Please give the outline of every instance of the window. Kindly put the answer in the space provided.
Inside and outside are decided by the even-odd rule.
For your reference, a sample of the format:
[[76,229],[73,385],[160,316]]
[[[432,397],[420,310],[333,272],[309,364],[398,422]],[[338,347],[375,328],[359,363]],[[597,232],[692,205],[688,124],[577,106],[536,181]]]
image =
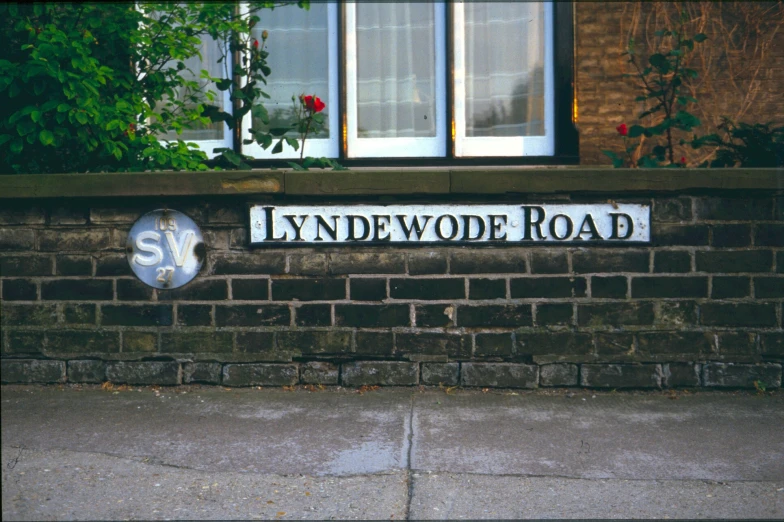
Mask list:
[[[267,48],[272,72],[267,90],[271,98],[263,102],[271,118],[270,127],[280,127],[291,121],[294,95],[315,94],[326,103],[326,130],[307,139],[304,155],[337,158],[349,164],[536,164],[577,162],[577,140],[572,118],[572,3],[558,2],[312,2],[309,12],[293,6],[262,11],[262,20],[253,28],[259,41],[263,30],[268,30]],[[301,153],[286,145],[282,153],[273,155],[256,144],[234,146],[258,160],[259,165],[297,156]],[[226,131],[202,142],[199,133],[188,136],[208,152],[219,142],[224,146],[231,137]],[[244,121],[241,139],[249,139],[248,127],[262,125],[249,114]]]

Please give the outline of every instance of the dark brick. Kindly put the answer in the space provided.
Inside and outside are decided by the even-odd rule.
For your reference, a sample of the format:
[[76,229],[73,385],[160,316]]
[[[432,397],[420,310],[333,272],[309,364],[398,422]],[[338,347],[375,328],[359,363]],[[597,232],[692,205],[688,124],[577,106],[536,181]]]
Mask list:
[[358,331],[356,334],[356,353],[366,356],[391,356],[394,352],[394,335],[391,331],[383,332],[370,332]]
[[333,253],[328,256],[329,264],[328,269],[330,274],[336,274],[340,275],[351,274],[400,274],[405,272],[405,255],[401,253]]
[[698,220],[739,221],[770,220],[773,216],[773,198],[722,198],[704,197],[696,199],[696,215]]
[[700,365],[692,363],[671,363],[662,365],[663,376],[662,379],[662,386],[670,388],[679,387],[695,387],[700,386]]
[[404,304],[399,305],[335,305],[335,320],[336,326],[369,327],[381,327],[410,326],[409,306]]
[[394,299],[416,299],[427,300],[450,299],[460,299],[465,298],[465,286],[463,278],[439,279],[410,279],[390,279],[390,297]]
[[291,331],[279,332],[277,335],[277,341],[279,349],[300,351],[303,354],[345,354],[351,351],[351,333],[344,331],[333,331]]
[[87,224],[88,214],[88,209],[84,207],[77,208],[63,207],[58,207],[50,210],[50,225],[83,225]]
[[33,229],[21,228],[0,228],[0,251],[4,250],[7,251],[30,250],[34,249],[35,245],[35,235]]
[[3,304],[2,313],[0,316],[3,325],[12,326],[20,326],[24,327],[31,326],[45,326],[57,324],[57,315],[56,306],[52,304],[30,305],[13,305]]
[[297,300],[302,301],[325,300],[338,300],[346,298],[345,279],[272,279],[272,299],[278,301],[284,301]]
[[531,273],[536,274],[563,274],[568,273],[568,261],[567,254],[563,252],[533,252],[531,255]]
[[626,298],[628,283],[626,276],[617,276],[603,277],[595,276],[591,278],[591,298]]
[[224,386],[284,386],[297,384],[299,377],[298,366],[295,364],[228,364],[223,367],[223,375],[222,382]]
[[525,250],[482,250],[480,251],[464,251],[452,253],[450,264],[450,273],[455,274],[511,273],[523,273],[527,272],[525,254]]
[[453,359],[466,359],[471,357],[471,338],[467,335],[432,333],[400,333],[396,335],[396,345],[397,351],[407,355],[411,354],[418,355],[445,355]]
[[731,277],[713,276],[712,282],[711,298],[715,299],[738,298],[750,296],[750,278],[746,277]]
[[67,362],[67,381],[77,383],[102,383],[106,378],[106,362],[98,360],[73,360]]
[[419,363],[411,362],[373,361],[358,361],[343,364],[341,370],[341,381],[344,386],[385,385],[398,386],[417,385],[419,380]]
[[111,280],[103,280],[87,279],[79,280],[61,279],[63,280],[43,281],[41,293],[43,300],[113,300],[113,285]]
[[60,353],[87,354],[94,353],[118,353],[120,349],[119,335],[117,332],[95,331],[63,331],[46,332],[47,342],[47,352]]
[[35,282],[23,279],[6,279],[3,281],[2,296],[3,300],[11,301],[28,300],[37,300],[37,288]]
[[300,366],[301,372],[301,383],[306,384],[337,385],[339,377],[339,368],[334,364],[326,362],[314,362],[306,363]]
[[654,200],[652,214],[652,220],[655,222],[674,222],[687,221],[692,218],[692,200],[688,197],[680,197],[678,198],[658,198]]
[[14,204],[6,202],[0,210],[0,224],[4,225],[15,224],[45,224],[45,214],[42,208],[36,206],[30,207],[28,202],[22,202]]
[[356,301],[381,301],[387,297],[386,283],[386,279],[378,278],[352,278],[350,281],[350,299]]
[[212,305],[178,305],[177,310],[177,325],[182,326],[212,326]]
[[774,363],[753,364],[713,363],[708,363],[703,366],[703,381],[705,386],[710,387],[735,388],[755,388],[754,381],[761,381],[767,389],[781,388],[782,365]]
[[295,324],[298,326],[331,326],[331,305],[327,304],[318,304],[316,305],[305,305],[295,308]]
[[229,249],[230,239],[229,240],[230,231],[223,229],[202,229],[202,233],[205,246],[210,250],[222,250],[224,251]]
[[630,272],[649,272],[649,256],[648,252],[625,251],[619,250],[605,250],[593,249],[573,252],[572,262],[574,273]]
[[689,252],[679,251],[657,251],[654,255],[654,272],[659,273],[686,273],[691,271],[691,258]]
[[212,384],[220,384],[222,373],[222,364],[213,362],[189,362],[182,365],[182,380],[183,384],[199,383]]
[[510,357],[513,353],[513,342],[511,334],[476,334],[475,347],[474,356],[480,358],[505,358]]
[[92,259],[90,256],[74,255],[58,255],[56,258],[56,269],[57,275],[70,276],[87,276],[92,275]]
[[153,353],[158,351],[158,333],[149,332],[124,331],[122,338],[122,350],[123,354],[144,353]]
[[556,298],[581,297],[585,296],[586,282],[585,278],[553,277],[537,277],[535,278],[514,278],[510,280],[510,290],[512,298]]
[[755,298],[780,298],[784,297],[784,277],[756,277],[754,280]]
[[124,276],[133,275],[126,255],[122,254],[104,254],[96,259],[96,277],[119,276]]
[[8,335],[8,345],[5,352],[15,354],[39,354],[43,352],[44,338],[44,332],[38,331],[10,331]]
[[63,308],[63,312],[65,323],[70,324],[95,324],[96,320],[96,305],[92,304],[66,304]]
[[573,318],[573,306],[569,303],[549,303],[545,304],[536,304],[536,323],[538,326],[557,325],[555,324],[567,325],[572,324]]
[[236,305],[232,306],[216,306],[215,317],[217,326],[252,326],[275,325],[286,326],[290,324],[291,318],[291,314],[288,306],[284,305]]
[[239,209],[226,205],[226,206],[218,204],[220,206],[210,206],[207,210],[207,221],[211,224],[221,223],[236,224],[242,223],[247,218],[243,219],[243,212]]
[[696,254],[696,266],[698,271],[719,273],[724,272],[728,273],[747,272],[770,272],[772,268],[773,258],[771,251],[759,250],[750,250],[746,251],[698,251]]
[[683,354],[696,359],[703,358],[712,352],[713,342],[713,337],[710,333],[696,332],[650,332],[638,334],[638,345],[641,356],[659,356],[663,355],[670,356],[677,354]]
[[757,353],[757,333],[749,332],[735,331],[737,332],[723,332],[716,334],[718,338],[718,345],[719,351],[722,355],[733,354],[737,354],[752,355]]
[[709,242],[709,226],[705,225],[663,225],[653,224],[651,234],[652,243],[656,246],[706,246]]
[[65,361],[37,360],[9,359],[4,359],[0,364],[0,382],[5,383],[40,383],[65,382]]
[[650,303],[608,303],[606,304],[594,304],[578,305],[578,324],[581,326],[609,326],[616,327],[630,325],[649,325],[653,323],[654,316],[653,305]]
[[0,276],[4,277],[25,276],[44,276],[53,274],[53,263],[51,257],[35,256],[2,256],[0,259]]
[[116,286],[117,296],[119,300],[146,301],[151,300],[153,293],[153,288],[149,286],[137,279],[116,279]]
[[701,321],[703,325],[718,326],[748,326],[773,327],[777,325],[775,307],[772,303],[758,304],[747,303],[731,304],[708,303],[701,305]]
[[130,224],[138,220],[144,212],[144,211],[139,208],[90,208],[90,223],[95,224],[120,223],[125,223]]
[[454,311],[455,309],[453,305],[418,305],[415,307],[416,321],[416,325],[420,327],[446,327],[454,325]]
[[292,350],[278,350],[275,344],[274,332],[241,332],[237,333],[236,346],[237,352],[245,354],[260,354],[264,360],[271,361],[280,361],[287,362],[291,361],[292,355]]
[[266,279],[235,279],[231,281],[232,294],[233,300],[268,300],[269,294],[268,284],[270,280]]
[[549,332],[545,333],[517,333],[515,337],[516,341],[516,353],[518,356],[525,355],[557,355],[561,356],[584,355],[589,354],[592,350],[592,340],[591,335],[587,333],[565,332]]
[[242,275],[261,274],[283,274],[285,271],[285,255],[281,253],[256,252],[230,253],[216,253],[211,256],[212,260],[212,273],[216,275],[231,275],[238,274]]
[[762,354],[767,356],[784,357],[784,333],[780,332],[773,333],[760,333],[760,342]]
[[586,387],[609,388],[661,388],[661,365],[630,365],[608,364],[582,364],[581,369],[581,385]]
[[533,325],[531,305],[486,305],[482,306],[459,306],[457,313],[457,325],[464,327],[491,327],[495,326],[504,327],[514,327],[531,326]]
[[320,254],[311,253],[302,255],[292,254],[289,257],[289,274],[303,276],[323,276],[327,274],[327,258],[326,254]]
[[595,336],[595,341],[597,353],[600,357],[608,357],[633,355],[634,350],[634,339],[632,334],[628,333],[619,333],[615,332],[607,333],[598,332]]
[[784,273],[784,252],[780,251],[777,253],[776,272],[779,273]]
[[447,272],[447,257],[441,252],[432,252],[412,253],[408,254],[408,274],[413,275],[444,274]]
[[755,228],[754,239],[754,244],[757,246],[763,246],[784,247],[784,225],[780,224],[757,224]]
[[537,388],[539,380],[539,367],[535,365],[508,363],[478,363],[469,362],[461,364],[461,385],[466,386],[512,388]]
[[42,251],[55,251],[59,252],[68,251],[80,252],[80,253],[97,251],[109,249],[114,246],[111,231],[107,229],[95,229],[89,230],[82,229],[78,230],[44,230],[40,232],[39,241],[39,249]]
[[469,299],[502,299],[506,297],[506,281],[502,279],[469,279]]
[[160,353],[231,353],[233,349],[232,332],[220,332],[210,331],[208,332],[165,332],[161,334],[161,338]]
[[674,276],[670,277],[634,277],[632,280],[632,298],[667,298],[690,297],[707,297],[708,293],[708,277],[689,277]]
[[421,382],[426,385],[451,386],[457,385],[459,381],[459,363],[422,363],[421,370]]
[[573,364],[548,364],[540,366],[540,385],[548,387],[559,386],[577,386],[578,382],[579,370],[577,365]]
[[226,300],[228,296],[227,280],[208,280],[202,279],[193,281],[179,288],[171,290],[158,290],[158,301],[191,300],[207,301],[218,300]]
[[751,245],[751,230],[749,225],[711,225],[712,236],[711,245],[715,247],[743,247]]
[[179,363],[172,361],[155,361],[133,362],[120,361],[122,362],[111,362],[107,364],[106,376],[109,381],[113,383],[123,383],[141,385],[179,385],[181,381],[181,369]]
[[135,326],[171,326],[173,321],[173,311],[171,305],[103,305],[101,308],[102,324],[108,326],[114,325]]

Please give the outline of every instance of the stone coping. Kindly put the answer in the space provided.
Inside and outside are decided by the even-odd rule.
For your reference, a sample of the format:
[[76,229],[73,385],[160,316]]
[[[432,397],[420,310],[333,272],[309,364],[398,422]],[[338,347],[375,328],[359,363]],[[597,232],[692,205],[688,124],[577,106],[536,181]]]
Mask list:
[[354,168],[344,171],[294,171],[290,169],[236,171],[114,173],[0,175],[0,199],[155,196],[254,195],[335,196],[382,195],[447,195],[529,193],[610,193],[673,192],[701,190],[749,190],[784,191],[784,169],[620,169],[589,167],[468,167]]

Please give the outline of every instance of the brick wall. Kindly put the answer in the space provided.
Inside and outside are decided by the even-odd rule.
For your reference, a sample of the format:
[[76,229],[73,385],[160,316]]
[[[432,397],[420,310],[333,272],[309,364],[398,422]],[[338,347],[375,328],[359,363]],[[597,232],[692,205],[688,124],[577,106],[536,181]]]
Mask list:
[[[740,191],[730,196],[690,194],[673,197],[610,197],[616,201],[652,204],[652,245],[642,247],[350,248],[248,249],[246,198],[170,198],[166,204],[191,216],[200,225],[208,249],[207,260],[198,278],[180,289],[167,292],[146,287],[131,274],[124,250],[126,234],[139,215],[164,205],[149,198],[127,198],[93,202],[38,200],[0,206],[0,275],[3,382],[116,382],[171,384],[198,382],[227,385],[364,384],[503,386],[530,388],[541,386],[578,386],[610,388],[704,386],[751,387],[756,379],[771,387],[780,387],[784,347],[781,304],[784,299],[784,198]],[[574,196],[574,202],[606,202],[608,197]]]

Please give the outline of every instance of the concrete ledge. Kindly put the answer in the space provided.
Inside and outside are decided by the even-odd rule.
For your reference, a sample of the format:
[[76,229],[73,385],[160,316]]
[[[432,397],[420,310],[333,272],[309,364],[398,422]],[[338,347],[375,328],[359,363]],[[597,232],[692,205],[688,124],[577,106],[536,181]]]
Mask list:
[[597,193],[674,192],[689,190],[765,190],[784,191],[784,169],[625,169],[562,167],[513,167],[468,168],[442,167],[420,168],[358,168],[345,171],[307,171],[275,170],[183,172],[62,174],[32,175],[0,175],[0,198],[26,199],[37,198],[158,196],[284,194],[302,196],[328,196],[442,194],[568,193],[584,192]]

